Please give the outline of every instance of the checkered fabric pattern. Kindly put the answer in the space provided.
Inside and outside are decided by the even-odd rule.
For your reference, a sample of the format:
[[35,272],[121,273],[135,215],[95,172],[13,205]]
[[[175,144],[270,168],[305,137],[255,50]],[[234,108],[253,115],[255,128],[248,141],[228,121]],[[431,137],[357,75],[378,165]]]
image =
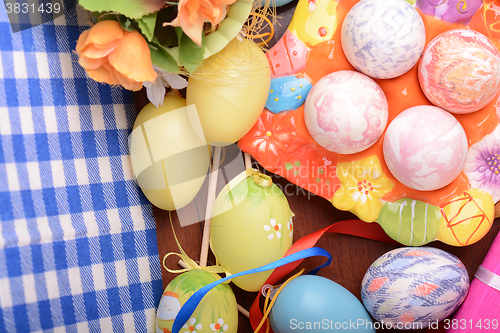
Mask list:
[[155,308],[161,296],[162,286],[155,225],[151,207],[134,182],[128,155],[127,140],[136,115],[132,93],[95,82],[87,77],[73,51],[80,33],[88,28],[88,20],[78,8],[52,22],[13,34],[9,25],[5,7],[0,3],[0,332],[155,332]]

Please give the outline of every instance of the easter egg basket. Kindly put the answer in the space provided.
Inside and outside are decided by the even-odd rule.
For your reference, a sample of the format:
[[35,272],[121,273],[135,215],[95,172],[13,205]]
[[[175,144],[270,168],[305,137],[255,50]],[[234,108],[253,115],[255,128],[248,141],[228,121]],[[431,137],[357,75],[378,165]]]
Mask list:
[[[419,190],[404,184],[392,174],[384,157],[384,139],[386,131],[369,148],[353,153],[337,153],[326,149],[313,138],[305,121],[306,98],[317,82],[330,73],[356,70],[347,59],[340,42],[343,21],[349,11],[358,1],[352,0],[333,1],[318,0],[312,8],[307,0],[300,0],[289,26],[279,42],[267,52],[272,74],[270,94],[266,106],[256,124],[238,143],[239,147],[258,161],[264,168],[317,195],[327,199],[338,209],[354,212],[362,221],[379,223],[388,235],[404,245],[419,246],[437,240],[456,246],[464,246],[477,242],[489,231],[494,219],[494,205],[500,198],[500,188],[497,182],[500,142],[498,90],[492,101],[477,111],[465,114],[451,114],[465,130],[467,156],[452,155],[466,161],[456,177],[445,186],[431,190]],[[426,37],[425,45],[443,32],[454,29],[468,29],[479,32],[490,39],[496,47],[500,46],[500,33],[496,19],[500,9],[498,1],[450,1],[435,5],[425,0],[418,0],[412,4],[418,11],[425,26]],[[417,64],[407,72],[394,78],[375,80],[387,98],[389,112],[386,130],[397,116],[409,108],[431,104],[420,87]],[[444,176],[444,167],[437,162],[447,158],[445,148],[433,154],[425,152],[425,146],[408,153],[408,159],[417,158],[421,166],[426,164],[425,176],[438,180]],[[464,76],[471,68],[457,58],[453,66],[459,70],[441,74],[446,78],[458,80],[456,74],[461,71]],[[410,140],[418,141],[426,132],[414,132],[409,124]],[[430,130],[438,131],[441,124],[435,124]]]

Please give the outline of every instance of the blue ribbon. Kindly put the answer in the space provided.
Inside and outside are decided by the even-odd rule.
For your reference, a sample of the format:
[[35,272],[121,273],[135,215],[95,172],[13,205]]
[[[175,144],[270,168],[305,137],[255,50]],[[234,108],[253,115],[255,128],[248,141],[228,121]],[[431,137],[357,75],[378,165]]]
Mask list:
[[220,284],[237,277],[250,274],[257,273],[273,269],[293,262],[302,259],[315,256],[322,256],[329,259],[323,264],[306,274],[315,275],[322,268],[327,266],[331,263],[332,258],[329,252],[321,248],[315,247],[311,248],[302,250],[266,265],[256,268],[234,274],[213,282],[201,288],[192,295],[184,304],[176,316],[172,329],[172,333],[178,333],[181,328],[189,319],[203,298],[211,289]]

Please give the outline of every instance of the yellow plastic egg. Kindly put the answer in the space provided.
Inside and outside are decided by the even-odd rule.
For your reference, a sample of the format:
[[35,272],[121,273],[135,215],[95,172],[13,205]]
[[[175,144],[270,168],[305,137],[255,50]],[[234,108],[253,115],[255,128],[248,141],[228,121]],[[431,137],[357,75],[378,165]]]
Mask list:
[[[222,283],[210,290],[198,305],[189,319],[183,326],[180,332],[213,332],[236,333],[238,324],[238,313],[236,300],[233,292],[228,284]],[[178,276],[171,281],[165,289],[158,307],[156,317],[157,332],[171,332],[174,321],[181,308],[188,299],[199,289],[219,279],[217,276],[201,270],[194,269]]]
[[193,200],[200,189],[206,176],[210,161],[209,149],[204,139],[203,132],[195,109],[186,105],[185,99],[176,96],[166,95],[163,105],[157,108],[151,103],[145,106],[138,115],[129,139],[130,158],[133,172],[138,184],[149,201],[154,205],[165,210],[175,210],[183,207]]
[[[220,265],[233,274],[239,272],[265,265],[281,258],[292,245],[293,231],[293,214],[289,207],[288,201],[278,186],[272,183],[269,177],[261,174],[256,174],[247,177],[232,187],[232,181],[219,195],[214,205],[214,217],[212,218],[211,233],[212,249],[218,260]],[[248,291],[259,291],[272,271],[264,272],[238,277],[232,280],[238,287]]]
[[264,108],[269,93],[271,78],[271,74],[268,61],[263,51],[252,41],[245,39],[241,41],[234,39],[221,51],[210,57],[190,76],[186,94],[187,104],[196,106],[207,142],[212,145],[223,146],[236,142],[247,133],[257,120]]

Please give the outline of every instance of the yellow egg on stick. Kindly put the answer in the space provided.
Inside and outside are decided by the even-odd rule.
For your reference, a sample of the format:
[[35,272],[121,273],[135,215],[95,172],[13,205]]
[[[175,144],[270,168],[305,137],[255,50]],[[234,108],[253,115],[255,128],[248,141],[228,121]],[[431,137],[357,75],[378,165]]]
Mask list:
[[174,210],[184,207],[192,201],[199,191],[205,179],[210,162],[210,153],[195,109],[186,105],[186,100],[178,96],[168,95],[164,98],[163,106],[157,108],[151,103],[145,106],[139,114],[129,137],[129,146],[132,169],[138,184],[149,201],[159,208],[166,210]]
[[219,146],[225,146],[237,141],[247,133],[257,120],[265,106],[270,88],[271,74],[267,58],[262,50],[253,41],[245,39],[241,40],[233,39],[224,49],[208,58],[203,63],[195,72],[190,75],[189,82],[186,93],[187,105],[195,105],[198,113],[206,140],[210,145]]
[[[236,177],[220,192],[214,204],[211,228],[211,246],[219,264],[232,274],[268,264],[283,257],[292,244],[293,240],[293,213],[284,194],[278,186],[272,183],[271,178],[252,169],[248,169]],[[268,271],[238,277],[233,279],[234,284],[247,291],[259,291],[273,271]]]

